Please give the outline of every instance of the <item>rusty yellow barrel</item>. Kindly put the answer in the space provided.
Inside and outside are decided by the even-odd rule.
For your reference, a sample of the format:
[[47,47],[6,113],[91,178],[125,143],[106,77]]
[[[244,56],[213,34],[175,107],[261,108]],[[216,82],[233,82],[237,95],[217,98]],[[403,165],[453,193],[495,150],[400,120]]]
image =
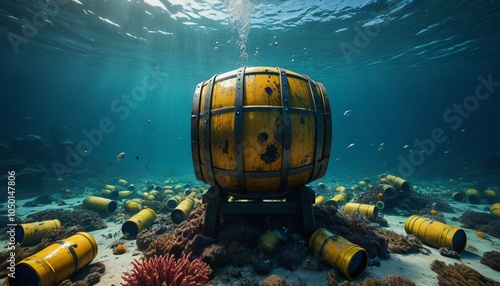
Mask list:
[[16,264],[15,269],[15,278],[9,278],[9,286],[20,285],[36,285],[40,286],[53,285],[57,285],[62,281],[70,277],[76,272],[91,262],[97,256],[98,248],[96,241],[90,234],[83,232],[79,232],[74,235],[59,241],[28,257]]
[[148,227],[153,223],[156,218],[156,212],[149,208],[147,208],[142,210],[138,213],[133,216],[128,220],[122,224],[122,233],[130,239],[135,238],[139,232]]
[[462,229],[423,217],[413,215],[406,220],[405,227],[406,233],[413,234],[423,242],[431,246],[438,248],[446,246],[459,253],[463,251],[466,245],[467,241],[466,233]]
[[382,194],[383,198],[390,199],[394,198],[396,195],[396,190],[392,185],[386,184],[379,184],[374,186],[375,191]]
[[22,224],[17,225],[15,229],[15,241],[22,246],[27,246],[39,243],[44,235],[50,230],[55,229],[62,228],[59,220],[55,219],[53,220],[49,220],[37,222]]
[[324,261],[340,272],[349,279],[355,279],[361,276],[364,272],[368,263],[368,255],[365,249],[357,245],[350,242],[346,239],[340,236],[334,234],[323,228],[319,228],[313,233],[309,240],[309,247],[317,260]]
[[328,164],[331,145],[331,117],[328,97],[324,86],[304,75],[276,67],[248,67],[214,76],[210,79],[197,85],[193,98],[191,132],[193,164],[196,178],[214,186],[218,186],[225,192],[236,197],[250,198],[281,197],[286,193],[293,192],[292,188],[316,180],[324,175]]
[[108,213],[112,213],[117,210],[117,206],[118,206],[116,201],[110,199],[94,196],[87,196],[83,201],[83,205],[87,208],[94,210],[103,212]]
[[476,189],[471,188],[466,190],[467,199],[470,203],[475,204],[479,204],[480,202],[480,194],[478,190]]
[[377,206],[373,205],[364,204],[358,203],[347,203],[344,207],[344,213],[359,213],[365,215],[370,218],[373,219],[377,219],[378,217],[378,210]]

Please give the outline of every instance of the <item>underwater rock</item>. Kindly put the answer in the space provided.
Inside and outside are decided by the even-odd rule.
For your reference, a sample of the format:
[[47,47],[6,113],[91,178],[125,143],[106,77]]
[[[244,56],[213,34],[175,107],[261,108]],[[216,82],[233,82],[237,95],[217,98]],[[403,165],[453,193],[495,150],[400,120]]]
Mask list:
[[261,286],[286,286],[286,280],[282,277],[274,274],[269,276],[265,279],[264,279],[260,285]]
[[200,259],[204,262],[208,264],[213,269],[224,265],[229,261],[225,246],[216,244],[212,244],[204,249],[200,256]]
[[327,285],[330,286],[337,286],[339,283],[339,279],[340,275],[336,270],[332,268],[332,269],[328,271],[326,279],[327,281]]
[[159,225],[151,229],[145,229],[138,233],[136,240],[136,245],[137,243],[138,250],[143,251],[148,248],[152,241],[154,241],[158,236],[167,232],[167,227],[164,225]]
[[255,272],[256,273],[260,275],[265,275],[269,274],[273,267],[273,263],[272,262],[268,257],[264,257],[263,255],[259,255],[252,263],[252,267]]
[[233,224],[228,225],[219,232],[218,237],[218,241],[231,241],[235,240],[244,243],[252,243],[261,235],[261,231],[257,229],[252,226],[245,224],[240,221]]
[[27,162],[35,160],[45,160],[45,140],[41,137],[37,135],[27,135],[22,137],[16,138],[9,142],[9,146],[13,153],[23,158]]
[[454,251],[449,247],[445,246],[447,247],[443,247],[439,248],[438,252],[443,256],[458,259],[460,259],[460,256],[458,252]]
[[94,230],[106,228],[106,224],[96,212],[83,209],[71,210],[49,209],[34,214],[30,214],[22,223],[34,222],[38,221],[51,220],[57,218],[65,228],[76,226],[80,226],[81,231],[89,232]]
[[281,265],[290,270],[295,271],[301,267],[302,263],[306,256],[308,251],[308,247],[306,242],[299,236],[294,234],[295,239],[291,239],[284,244],[280,249],[278,256],[278,259]]
[[485,232],[494,237],[499,238],[500,238],[500,219],[495,219],[497,220],[491,220],[486,226],[484,230]]
[[487,251],[486,253],[485,251],[480,261],[480,263],[484,264],[490,267],[495,270],[500,272],[500,252],[496,251]]
[[491,221],[496,219],[498,218],[490,214],[470,211],[466,211],[459,218],[460,223],[461,221],[461,227],[472,229],[481,229],[485,226]]
[[[204,236],[200,234],[195,234],[197,235],[194,235],[193,239],[188,242],[186,246],[186,250],[187,252],[191,252],[196,256],[200,255],[201,253],[205,251],[205,248],[210,246],[210,245],[214,243],[214,239],[213,238]],[[226,252],[225,248],[224,251]]]

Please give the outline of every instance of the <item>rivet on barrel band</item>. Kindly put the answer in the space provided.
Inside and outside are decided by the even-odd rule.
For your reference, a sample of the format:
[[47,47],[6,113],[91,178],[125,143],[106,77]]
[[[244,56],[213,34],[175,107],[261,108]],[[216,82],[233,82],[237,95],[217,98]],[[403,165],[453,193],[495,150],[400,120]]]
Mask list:
[[193,162],[195,174],[198,180],[203,180],[203,177],[200,165],[199,139],[199,117],[201,94],[201,90],[203,85],[202,83],[197,85],[193,99],[192,112],[191,119],[192,117],[191,127],[192,125],[191,132],[191,146]]
[[287,75],[285,70],[278,67],[279,74],[280,78],[281,94],[282,100],[282,122],[283,126],[282,130],[283,134],[282,162],[281,176],[280,181],[280,190],[284,190],[286,186],[288,179],[290,166],[291,156],[290,152],[291,142],[291,118],[289,110],[290,100],[289,87]]
[[316,130],[315,139],[316,144],[315,145],[314,167],[312,172],[311,172],[309,180],[314,180],[318,178],[319,174],[319,169],[322,166],[317,164],[323,159],[324,127],[324,117],[322,104],[320,103],[320,99],[315,85],[307,75],[306,77],[308,81],[314,105],[315,113]]
[[245,191],[245,176],[243,160],[243,97],[245,85],[245,67],[238,69],[236,79],[236,87],[234,115],[234,133],[236,168],[236,176],[238,188],[239,192],[244,193]]
[[[211,116],[210,112],[211,108],[211,102],[214,84],[216,78],[215,74],[208,82],[207,87],[207,91],[205,95],[204,110],[203,118],[204,120],[203,136],[204,138],[203,147],[205,151],[205,166],[211,166],[212,166],[211,153],[211,140],[210,136],[211,136],[210,132],[211,126]],[[207,175],[206,181],[210,182],[210,184],[214,184],[215,182],[213,171],[210,167],[203,168],[206,171]]]

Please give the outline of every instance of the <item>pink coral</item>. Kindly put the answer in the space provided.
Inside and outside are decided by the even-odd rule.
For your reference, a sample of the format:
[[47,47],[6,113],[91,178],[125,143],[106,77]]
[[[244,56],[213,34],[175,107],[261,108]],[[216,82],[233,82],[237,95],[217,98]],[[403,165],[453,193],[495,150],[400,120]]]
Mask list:
[[166,285],[173,286],[200,286],[204,285],[209,281],[212,271],[210,267],[199,259],[190,260],[191,252],[187,256],[183,253],[181,258],[175,259],[175,256],[168,254],[140,260],[135,259],[132,263],[134,267],[130,272],[125,272],[122,276],[125,282],[120,284],[123,286],[141,286],[145,285],[158,286]]

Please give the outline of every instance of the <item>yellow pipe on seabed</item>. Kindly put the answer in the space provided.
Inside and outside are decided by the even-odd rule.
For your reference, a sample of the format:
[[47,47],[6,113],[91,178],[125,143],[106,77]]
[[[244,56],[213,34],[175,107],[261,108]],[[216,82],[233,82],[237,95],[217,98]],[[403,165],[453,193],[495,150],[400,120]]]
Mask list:
[[408,218],[405,224],[405,230],[407,234],[413,234],[423,242],[433,247],[439,248],[446,246],[459,253],[463,251],[467,243],[466,233],[462,229],[436,221],[424,217],[413,215]]
[[386,184],[379,184],[375,186],[374,187],[377,193],[381,193],[383,196],[383,198],[391,199],[395,197],[396,195],[396,190],[392,185]]
[[496,203],[497,197],[497,195],[495,191],[490,189],[488,189],[483,192],[483,193],[486,200],[489,204],[492,204]]
[[378,217],[378,208],[374,205],[363,204],[357,203],[347,203],[344,207],[344,213],[359,213],[365,215],[370,218],[373,219],[377,219]]
[[119,191],[117,196],[116,199],[120,199],[127,198],[131,197],[133,194],[133,192],[129,190],[122,190],[124,191]]
[[278,230],[271,230],[273,231],[268,231],[259,236],[257,240],[259,246],[263,249],[268,252],[272,252],[279,243],[279,242],[284,240],[283,236],[280,234]]
[[470,203],[475,204],[479,204],[480,202],[480,194],[478,190],[470,188],[466,190],[467,199]]
[[15,278],[8,277],[8,285],[12,286],[17,285],[35,285],[42,286],[57,285],[62,281],[69,278],[76,272],[91,262],[96,256],[98,252],[98,247],[94,238],[89,234],[85,232],[79,232],[74,235],[50,245],[42,250],[28,257],[16,264],[15,269]]
[[458,202],[463,202],[465,201],[465,197],[466,197],[464,193],[465,192],[459,191],[458,192],[454,192],[452,195],[453,200],[457,201]]
[[178,195],[175,196],[167,200],[166,205],[169,210],[174,210],[182,200],[182,197]]
[[320,261],[324,261],[337,270],[350,280],[352,279],[356,279],[364,273],[368,263],[368,255],[365,249],[357,245],[338,235],[333,234],[324,228],[320,228],[313,233],[309,240],[309,247],[313,253],[315,258]]
[[194,199],[190,197],[187,197],[180,203],[177,206],[171,213],[171,218],[174,223],[179,224],[186,219],[189,215],[194,206]]
[[408,182],[404,179],[393,175],[385,175],[387,176],[381,178],[380,181],[383,184],[387,184],[387,183],[395,187],[396,190],[399,191],[407,192],[410,191],[410,186]]
[[334,205],[337,209],[341,206],[344,205],[347,200],[347,196],[346,194],[342,192],[337,194],[330,199],[325,201],[324,204],[325,206]]
[[102,189],[100,195],[103,197],[107,198],[116,199],[118,198],[119,192],[116,190]]
[[498,217],[500,217],[500,203],[496,203],[492,205],[491,205],[489,209],[492,214]]
[[142,204],[136,201],[132,200],[128,200],[124,202],[125,209],[126,211],[131,212],[137,213],[138,212],[142,209]]
[[87,196],[83,201],[83,205],[88,208],[94,210],[109,213],[113,213],[117,208],[117,202],[113,200],[105,198],[94,196]]
[[44,235],[50,230],[62,228],[59,219],[55,219],[53,220],[49,220],[37,222],[22,224],[17,225],[15,229],[15,241],[21,245],[19,246],[26,246],[35,244],[39,243]]
[[320,195],[315,198],[315,203],[316,205],[320,205],[324,204],[326,200],[323,196]]
[[377,208],[381,210],[385,208],[385,203],[382,201],[377,201],[375,205]]
[[122,224],[122,232],[128,239],[132,239],[136,237],[139,232],[148,227],[153,223],[156,218],[156,212],[150,208],[146,208],[141,211]]

